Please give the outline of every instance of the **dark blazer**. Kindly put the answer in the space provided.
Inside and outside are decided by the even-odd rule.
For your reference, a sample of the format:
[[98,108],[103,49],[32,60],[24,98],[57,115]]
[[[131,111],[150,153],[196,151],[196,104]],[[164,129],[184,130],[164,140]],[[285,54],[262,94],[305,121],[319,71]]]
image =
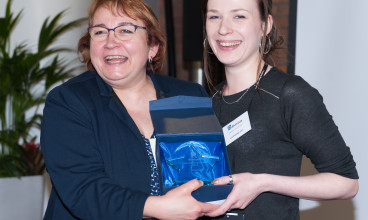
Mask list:
[[[129,114],[113,92],[112,87],[105,83],[96,72],[85,72],[52,90],[48,95],[44,109],[41,132],[41,145],[47,169],[50,175],[53,187],[44,219],[60,220],[77,219],[119,220],[142,219],[144,204],[150,192],[150,167],[149,160],[141,134]],[[199,96],[207,96],[206,92],[200,85],[156,74],[149,73],[156,89],[161,96],[169,97],[178,95]]]

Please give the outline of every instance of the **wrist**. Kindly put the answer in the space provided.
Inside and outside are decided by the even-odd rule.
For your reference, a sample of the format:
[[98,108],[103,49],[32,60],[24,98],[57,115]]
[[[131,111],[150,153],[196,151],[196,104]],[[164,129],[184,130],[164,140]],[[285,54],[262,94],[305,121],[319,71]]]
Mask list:
[[261,193],[266,192],[272,191],[272,175],[268,174],[256,174],[257,176],[257,180],[259,187],[259,189]]
[[143,212],[143,218],[156,218],[158,217],[157,212],[157,210],[160,210],[161,208],[159,204],[160,204],[160,200],[159,196],[149,196],[146,201],[145,204]]

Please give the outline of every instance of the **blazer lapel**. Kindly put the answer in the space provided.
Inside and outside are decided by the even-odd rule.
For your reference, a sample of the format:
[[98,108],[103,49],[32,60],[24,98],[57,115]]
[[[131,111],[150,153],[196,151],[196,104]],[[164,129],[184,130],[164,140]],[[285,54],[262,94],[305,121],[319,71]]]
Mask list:
[[[142,136],[138,128],[131,117],[128,113],[123,104],[116,95],[113,91],[112,87],[106,83],[97,75],[98,86],[100,90],[100,95],[105,97],[104,98],[106,99],[106,103],[111,111],[135,134],[138,139],[142,140]],[[165,98],[166,96],[166,92],[162,90],[153,73],[152,72],[148,72],[148,73],[151,78],[153,83],[156,90],[157,99]]]
[[142,140],[142,137],[137,126],[136,125],[133,120],[128,113],[124,106],[113,91],[112,87],[106,83],[98,76],[98,86],[100,90],[100,95],[106,100],[106,104],[111,111],[131,130],[139,140]]

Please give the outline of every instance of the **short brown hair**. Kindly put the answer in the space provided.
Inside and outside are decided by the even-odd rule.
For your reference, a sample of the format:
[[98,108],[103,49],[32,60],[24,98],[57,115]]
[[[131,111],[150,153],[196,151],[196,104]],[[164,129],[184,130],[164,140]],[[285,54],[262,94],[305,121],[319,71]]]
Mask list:
[[[150,46],[159,45],[158,51],[156,55],[150,64],[146,67],[154,72],[158,72],[162,67],[166,49],[166,39],[162,31],[161,31],[159,23],[153,11],[144,1],[140,0],[94,0],[91,5],[89,9],[88,24],[92,27],[92,21],[96,11],[101,7],[105,7],[113,13],[121,13],[133,19],[137,19],[142,20],[144,24],[147,29],[148,36],[148,40],[147,44]],[[82,56],[82,62],[85,63],[88,70],[95,71],[90,56],[90,36],[87,31],[80,39],[78,45],[78,51]]]

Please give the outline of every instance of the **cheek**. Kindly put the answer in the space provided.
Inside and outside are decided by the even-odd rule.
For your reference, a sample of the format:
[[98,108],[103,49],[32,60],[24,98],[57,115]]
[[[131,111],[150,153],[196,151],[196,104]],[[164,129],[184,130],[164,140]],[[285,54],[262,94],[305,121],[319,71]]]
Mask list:
[[93,63],[94,60],[98,60],[96,59],[100,56],[98,55],[101,55],[101,51],[98,46],[98,45],[91,43],[90,48],[90,56]]
[[213,42],[215,39],[214,34],[215,36],[214,26],[212,25],[206,25],[206,31],[207,39],[206,39],[208,43],[211,46],[209,47],[213,47],[214,42]]
[[132,54],[133,53],[137,50],[138,51],[140,50],[141,44],[139,43],[135,43],[131,41],[129,42],[124,42],[121,44],[121,48],[128,53]]
[[208,24],[207,22],[206,27],[206,32],[209,38],[212,33],[213,33],[214,29],[215,29],[213,24]]
[[145,41],[134,41],[128,42],[125,44],[124,45],[124,49],[125,51],[128,55],[137,59],[144,59],[148,58],[149,49]]

